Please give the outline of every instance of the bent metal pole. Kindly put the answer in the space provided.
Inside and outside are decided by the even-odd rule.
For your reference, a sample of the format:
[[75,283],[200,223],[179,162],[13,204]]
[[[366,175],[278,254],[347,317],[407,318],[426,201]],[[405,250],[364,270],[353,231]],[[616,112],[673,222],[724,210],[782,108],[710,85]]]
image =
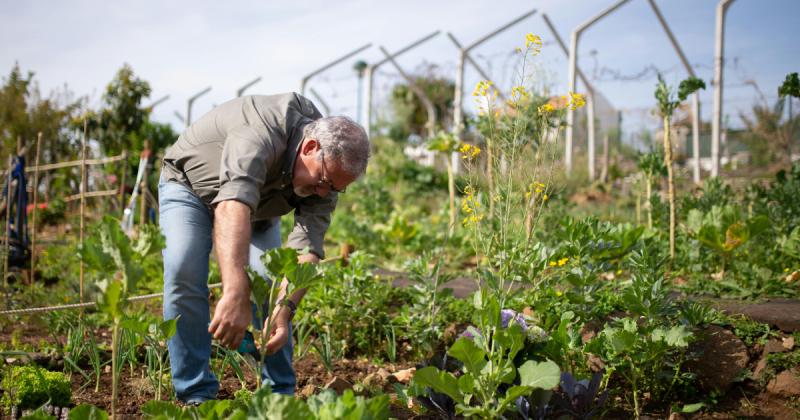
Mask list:
[[371,130],[372,108],[372,96],[374,81],[374,74],[378,67],[392,59],[396,58],[410,50],[437,36],[441,32],[437,30],[417,40],[395,52],[373,64],[367,66],[365,70],[365,84],[362,113],[362,121],[365,128],[370,136],[372,135]]
[[725,16],[728,8],[734,0],[720,0],[717,6],[716,15],[715,47],[714,70],[714,94],[712,122],[711,157],[712,161],[711,168],[711,176],[715,177],[719,175],[719,170],[720,162],[719,158],[720,140],[720,135],[722,108],[723,84],[724,56],[724,34]]
[[[577,52],[579,38],[582,32],[586,30],[601,19],[607,16],[629,1],[630,0],[619,0],[614,4],[588,20],[574,29],[571,35],[568,75],[568,92],[575,92],[576,86]],[[567,126],[565,130],[565,155],[564,162],[567,175],[570,175],[572,171],[573,137],[573,128],[575,117],[575,112],[571,107],[567,109]]]

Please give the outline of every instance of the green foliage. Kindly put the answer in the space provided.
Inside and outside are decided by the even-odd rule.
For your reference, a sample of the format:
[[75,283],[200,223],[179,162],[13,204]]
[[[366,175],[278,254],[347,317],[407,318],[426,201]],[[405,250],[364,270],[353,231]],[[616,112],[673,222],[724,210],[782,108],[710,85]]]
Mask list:
[[106,411],[94,406],[90,404],[81,404],[76,407],[71,409],[69,413],[69,420],[107,420],[109,417]]
[[[448,355],[462,363],[459,376],[433,366],[428,366],[418,370],[413,379],[412,388],[418,389],[428,387],[436,392],[445,394],[455,402],[456,412],[468,416],[472,415],[488,418],[500,418],[511,408],[519,397],[527,396],[538,389],[551,389],[559,383],[560,368],[553,361],[523,360],[517,366],[517,355],[525,348],[526,334],[519,322],[508,320],[503,324],[499,303],[495,297],[483,289],[475,293],[473,303],[475,310],[473,322],[478,326],[470,338],[462,336],[448,349]],[[487,332],[485,337],[480,331]]]
[[[428,115],[425,107],[410,87],[403,82],[393,87],[390,96],[390,100],[393,119],[390,124],[390,137],[399,141],[404,141],[409,135],[414,134],[422,136],[425,134]],[[451,119],[455,87],[451,80],[431,74],[414,77],[414,82],[430,99],[436,111],[436,120],[440,126],[435,129],[445,128],[446,121]]]
[[702,244],[720,255],[723,262],[723,270],[730,261],[735,251],[744,245],[752,238],[769,228],[770,222],[766,216],[760,215],[745,219],[735,207],[729,205],[721,207],[714,205],[709,212],[703,214],[699,209],[693,209],[689,211],[687,219],[687,226],[692,236],[696,238]]
[[663,117],[671,117],[674,111],[680,103],[686,99],[689,95],[700,89],[705,89],[705,83],[700,79],[692,76],[680,82],[677,94],[677,100],[675,97],[675,93],[666,83],[659,73],[658,81],[654,95],[658,102],[660,112]]
[[37,366],[16,366],[10,368],[3,378],[2,385],[4,392],[2,403],[4,407],[17,406],[21,409],[30,409],[38,407],[49,401],[54,406],[62,407],[70,405],[72,394],[70,380],[61,372],[51,372]]
[[796,98],[800,98],[800,79],[797,72],[794,72],[787,75],[783,83],[778,89],[779,96],[783,97],[786,96],[790,96]]

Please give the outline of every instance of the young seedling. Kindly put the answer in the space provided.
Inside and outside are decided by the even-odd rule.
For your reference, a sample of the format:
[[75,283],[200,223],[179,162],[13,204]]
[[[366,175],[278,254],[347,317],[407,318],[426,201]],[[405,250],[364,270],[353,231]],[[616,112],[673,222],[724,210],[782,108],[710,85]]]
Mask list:
[[257,388],[261,388],[261,374],[266,355],[265,351],[273,329],[273,316],[265,317],[264,309],[268,308],[275,313],[279,303],[279,298],[285,299],[292,294],[294,290],[307,288],[312,285],[319,276],[318,267],[308,263],[298,263],[298,253],[295,249],[283,248],[277,248],[264,253],[261,258],[263,264],[266,269],[266,273],[270,280],[264,278],[250,269],[251,285],[251,301],[256,307],[257,318],[262,319],[266,318],[263,331],[254,335],[259,353],[256,376],[257,380]]
[[670,257],[673,261],[675,257],[675,230],[676,222],[675,199],[675,192],[672,162],[672,146],[670,137],[671,131],[671,119],[674,111],[682,101],[699,89],[705,89],[705,83],[700,79],[692,76],[680,82],[676,100],[674,91],[667,85],[659,73],[658,80],[659,80],[655,92],[655,96],[658,102],[661,115],[663,119],[664,141],[664,163],[667,169],[668,183],[668,197],[670,209],[669,239],[670,253]]
[[146,276],[143,267],[146,259],[163,249],[163,238],[155,225],[144,225],[140,232],[138,238],[134,241],[127,237],[116,219],[106,216],[95,230],[96,234],[88,238],[78,250],[82,261],[90,271],[94,272],[97,279],[96,284],[99,291],[96,301],[98,309],[107,317],[112,326],[112,400],[111,415],[115,418],[119,386],[119,344],[122,325],[125,318],[128,305],[128,297],[135,293],[138,284]]

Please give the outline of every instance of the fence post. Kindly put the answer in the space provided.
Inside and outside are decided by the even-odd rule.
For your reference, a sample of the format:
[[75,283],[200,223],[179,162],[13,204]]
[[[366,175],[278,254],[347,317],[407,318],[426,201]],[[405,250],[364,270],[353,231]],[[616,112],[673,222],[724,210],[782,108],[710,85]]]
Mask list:
[[128,155],[128,151],[123,149],[122,156],[122,160],[121,162],[122,166],[122,170],[120,186],[119,191],[119,200],[121,213],[120,217],[124,217],[124,211],[126,207],[124,199],[125,193],[125,185],[128,167],[128,160],[127,162]]
[[[84,243],[85,223],[85,202],[86,180],[86,150],[88,122],[85,116],[84,119],[84,127],[82,140],[80,172],[81,173],[80,196],[80,219],[79,242],[82,249]],[[84,303],[84,285],[85,269],[82,259],[80,263],[79,284],[79,302]]]
[[34,179],[32,187],[33,191],[33,202],[31,226],[31,250],[30,273],[30,281],[31,287],[33,287],[35,276],[36,248],[37,211],[38,199],[39,166],[40,162],[40,149],[42,137],[42,133],[38,132],[35,155]]

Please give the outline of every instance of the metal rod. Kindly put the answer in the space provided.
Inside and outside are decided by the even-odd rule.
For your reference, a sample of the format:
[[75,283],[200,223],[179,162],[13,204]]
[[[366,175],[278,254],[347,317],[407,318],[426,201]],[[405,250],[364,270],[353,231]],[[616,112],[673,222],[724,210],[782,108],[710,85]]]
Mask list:
[[144,143],[144,149],[142,152],[141,164],[145,165],[140,186],[141,195],[140,220],[140,229],[146,225],[146,214],[147,210],[146,193],[148,186],[148,177],[149,161],[151,153],[148,139],[146,139]]
[[464,49],[468,52],[474,48],[490,39],[504,31],[510,27],[520,22],[526,18],[536,13],[538,9],[534,9],[530,11],[499,27],[493,31],[470,44]]
[[428,117],[426,124],[429,138],[435,136],[436,118],[436,110],[431,100],[425,93],[423,89],[419,87],[413,79],[406,73],[404,71],[384,47],[380,46],[379,49],[389,60],[389,61],[396,69],[406,81],[409,85],[409,87],[419,98],[425,107]]
[[166,95],[144,107],[144,109],[151,111],[156,106],[164,102],[170,98],[170,95]]
[[719,176],[719,168],[720,134],[722,110],[724,57],[724,29],[726,12],[733,0],[720,0],[717,6],[716,13],[715,46],[714,71],[714,96],[712,118],[711,157],[712,161],[711,170],[711,177]]
[[243,95],[244,91],[251,87],[263,79],[262,78],[261,76],[260,76],[247,83],[238,89],[237,90],[236,95],[237,97],[241,97]]
[[317,101],[323,109],[325,117],[326,116],[330,116],[330,107],[317,91],[312,88],[309,88],[309,91],[311,94]]
[[[362,115],[364,127],[371,136],[372,95],[374,83],[374,73],[377,68],[390,60],[387,57],[367,67],[364,74],[365,80],[363,117]],[[437,30],[419,39],[391,54],[391,58],[396,58],[401,55],[431,39],[438,35],[441,31]]]
[[192,112],[192,108],[194,101],[211,90],[211,86],[208,87],[189,98],[187,102],[187,110],[185,122],[185,126],[188,128],[191,124],[192,120],[191,116]]
[[[693,181],[697,184],[701,182],[700,173],[699,138],[699,133],[700,117],[699,113],[700,107],[699,93],[695,92],[693,96],[692,109],[692,148],[694,161],[692,166],[693,168]],[[677,40],[663,15],[654,0],[648,0],[649,3],[682,63],[684,67],[690,76],[696,77],[695,73],[687,58]]]
[[[568,92],[575,92],[576,88],[577,53],[579,37],[582,32],[623,5],[630,0],[620,0],[575,28],[571,34],[568,75]],[[565,130],[565,167],[567,175],[571,175],[572,169],[573,130],[575,116],[575,111],[571,108],[567,108],[567,126]]]
[[[590,181],[594,181],[595,167],[595,130],[594,125],[595,115],[594,88],[580,68],[576,64],[576,73],[586,87],[587,91],[586,99],[587,105],[587,124],[588,132],[587,139],[589,155],[588,156],[588,172]],[[543,14],[542,16],[546,24],[564,53],[569,58],[569,51],[560,35],[546,14]]]
[[305,95],[306,86],[309,80],[313,77],[344,61],[351,57],[372,46],[371,42],[364,45],[348,53],[341,57],[334,60],[312,72],[308,74],[301,79],[300,94]]

